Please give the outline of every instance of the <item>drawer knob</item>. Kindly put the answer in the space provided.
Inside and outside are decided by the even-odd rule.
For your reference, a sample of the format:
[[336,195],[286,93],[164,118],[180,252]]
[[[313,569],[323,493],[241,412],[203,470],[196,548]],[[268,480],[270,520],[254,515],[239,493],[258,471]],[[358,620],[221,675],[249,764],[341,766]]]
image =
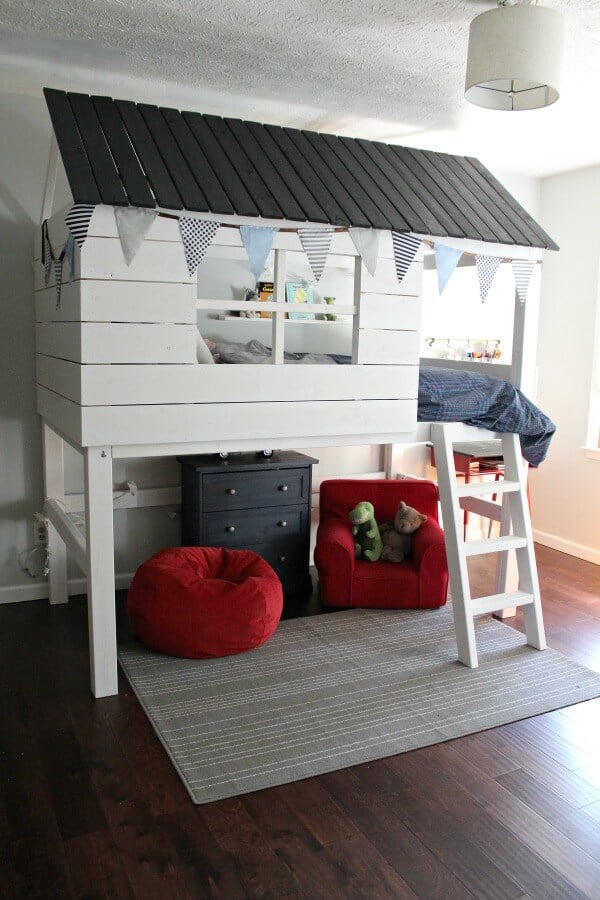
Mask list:
[[282,528],[288,527],[287,526],[287,521],[283,520],[282,520],[278,522],[278,526]]
[[228,488],[226,491],[227,494],[232,496],[236,494],[236,489],[234,488]]
[[231,533],[235,532],[235,526],[231,525],[227,525],[225,529],[227,532]]
[[287,556],[283,555],[279,557],[279,561],[282,563],[284,563],[286,561],[286,557]]
[[287,492],[288,490],[288,485],[286,484],[284,484],[279,486],[279,490],[283,492]]

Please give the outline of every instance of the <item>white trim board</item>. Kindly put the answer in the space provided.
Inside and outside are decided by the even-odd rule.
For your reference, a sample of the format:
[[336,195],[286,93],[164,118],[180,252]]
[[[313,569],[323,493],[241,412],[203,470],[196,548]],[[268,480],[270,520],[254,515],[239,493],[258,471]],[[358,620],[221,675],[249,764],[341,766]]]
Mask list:
[[586,546],[534,529],[533,533],[534,541],[540,544],[575,557],[595,564],[600,565],[600,550],[596,548]]

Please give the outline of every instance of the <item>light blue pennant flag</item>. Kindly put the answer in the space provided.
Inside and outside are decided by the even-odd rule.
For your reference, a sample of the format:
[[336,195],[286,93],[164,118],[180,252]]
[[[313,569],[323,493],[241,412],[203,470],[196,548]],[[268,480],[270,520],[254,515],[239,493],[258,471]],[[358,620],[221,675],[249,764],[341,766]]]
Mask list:
[[258,281],[263,270],[269,253],[271,249],[277,233],[279,229],[277,227],[257,226],[240,226],[240,235],[248,256],[249,263],[255,278]]
[[123,252],[127,265],[129,266],[142,244],[157,215],[155,210],[132,207],[114,207],[114,212],[117,229]]
[[446,286],[448,281],[455,269],[462,254],[462,251],[436,242],[434,246],[435,259],[438,279],[438,289],[440,296]]
[[69,268],[69,276],[71,280],[73,278],[74,266],[75,240],[72,233],[69,232],[65,245],[65,261]]
[[480,289],[480,296],[482,303],[486,300],[495,275],[500,264],[500,258],[480,254],[476,254],[475,257]]

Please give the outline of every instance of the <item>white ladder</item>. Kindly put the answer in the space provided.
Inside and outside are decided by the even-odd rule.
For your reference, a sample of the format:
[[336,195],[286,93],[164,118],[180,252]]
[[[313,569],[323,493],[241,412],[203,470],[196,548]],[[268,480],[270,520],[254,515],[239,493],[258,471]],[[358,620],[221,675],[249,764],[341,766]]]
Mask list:
[[[445,536],[458,655],[460,662],[471,668],[476,668],[478,663],[474,626],[474,616],[523,605],[527,644],[542,651],[546,647],[539,586],[524,472],[518,436],[514,434],[500,434],[504,464],[504,480],[458,484],[455,473],[452,431],[457,429],[451,424],[434,423],[431,427],[431,435],[435,456]],[[515,549],[519,583],[516,591],[506,591],[506,585],[495,585],[499,593],[475,598],[471,596],[467,562],[468,556],[490,553],[505,553]],[[493,494],[503,494],[500,537],[466,542],[460,500],[466,497],[485,497]],[[454,440],[464,439],[464,432]]]

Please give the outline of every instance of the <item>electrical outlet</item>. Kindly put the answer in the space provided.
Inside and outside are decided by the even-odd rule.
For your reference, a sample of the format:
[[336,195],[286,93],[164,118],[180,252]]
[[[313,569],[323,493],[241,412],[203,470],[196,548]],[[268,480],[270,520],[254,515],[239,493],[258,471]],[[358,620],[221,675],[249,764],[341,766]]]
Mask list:
[[36,519],[34,521],[34,540],[35,546],[46,546],[48,538],[47,531],[46,522]]

